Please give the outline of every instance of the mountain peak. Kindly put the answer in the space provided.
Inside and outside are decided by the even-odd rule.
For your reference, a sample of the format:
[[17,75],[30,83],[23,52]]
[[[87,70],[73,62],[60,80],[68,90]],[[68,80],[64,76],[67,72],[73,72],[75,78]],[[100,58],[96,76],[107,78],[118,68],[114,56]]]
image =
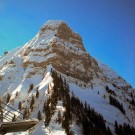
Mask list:
[[67,24],[63,21],[61,20],[49,20],[42,26],[45,27],[50,27],[57,28],[62,24]]
[[69,27],[64,21],[60,20],[50,20],[46,22],[41,28],[41,32],[44,32],[48,30],[55,30],[53,31],[60,29],[61,27],[61,26],[65,25],[63,26],[69,29],[71,29]]
[[[32,65],[34,65],[34,67],[38,67],[42,68],[45,65],[50,65],[58,71],[66,75],[69,75],[77,81],[78,79],[86,83],[88,83],[94,76],[98,78],[98,73],[100,73],[97,63],[94,58],[90,57],[90,55],[85,51],[81,36],[73,31],[65,22],[61,21],[48,21],[41,29],[37,36],[30,41],[24,48],[22,55],[23,59],[23,67],[26,68]],[[95,74],[94,70],[95,71],[97,72]],[[93,69],[94,71],[91,70]]]
[[84,51],[85,49],[84,50],[84,45],[83,45],[81,36],[77,33],[72,30],[64,21],[58,20],[49,20],[51,21],[46,21],[48,22],[44,24],[41,28],[39,34],[42,35],[50,35],[50,34],[63,40],[72,44],[75,44],[77,47],[78,48]]

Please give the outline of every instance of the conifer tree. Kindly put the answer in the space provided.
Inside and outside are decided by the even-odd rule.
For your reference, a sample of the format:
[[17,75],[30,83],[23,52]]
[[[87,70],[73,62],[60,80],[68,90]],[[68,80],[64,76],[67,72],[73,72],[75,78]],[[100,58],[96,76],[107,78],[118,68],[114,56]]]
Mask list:
[[43,114],[45,111],[46,103],[46,99],[44,102],[43,109]]
[[15,113],[12,119],[12,122],[15,122],[16,120],[16,116]]
[[58,123],[60,124],[62,120],[60,111],[58,111]]
[[0,119],[2,123],[3,121],[3,112],[1,100],[0,98]]
[[28,111],[27,107],[26,107],[23,114],[23,119],[27,119],[28,117]]
[[121,103],[116,99],[110,95],[109,98],[110,104],[116,107],[124,114],[125,114],[125,111],[123,107],[122,103]]
[[22,108],[22,104],[23,103],[19,102],[18,108],[21,112]]
[[7,104],[10,100],[11,96],[8,92],[7,97]]
[[112,135],[112,133],[109,127],[107,127],[107,131],[108,135]]
[[36,98],[39,98],[39,90],[37,88],[36,94]]
[[40,111],[39,109],[38,114],[37,116],[38,120],[42,120],[42,116]]
[[106,84],[106,91],[109,91],[109,88]]
[[33,90],[34,86],[35,85],[31,84],[30,85],[28,92],[29,93]]
[[33,108],[35,101],[34,95],[32,95],[32,98],[30,104],[30,109],[33,110]]
[[115,132],[118,133],[119,132],[118,129],[118,125],[116,120],[115,123]]

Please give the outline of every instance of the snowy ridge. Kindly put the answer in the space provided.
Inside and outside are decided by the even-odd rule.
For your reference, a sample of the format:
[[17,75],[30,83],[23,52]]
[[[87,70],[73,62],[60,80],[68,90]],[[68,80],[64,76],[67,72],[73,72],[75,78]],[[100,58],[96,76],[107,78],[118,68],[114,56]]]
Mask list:
[[98,60],[99,61],[97,61],[99,66],[102,71],[104,76],[106,77],[111,81],[113,81],[111,82],[118,85],[116,86],[122,87],[127,86],[131,87],[132,86],[128,83],[114,71],[109,67],[106,65],[102,63]]
[[48,20],[42,27],[42,28],[47,26],[48,27],[54,28],[58,28],[61,23],[66,23],[64,21],[60,20],[54,20],[56,21],[52,20]]

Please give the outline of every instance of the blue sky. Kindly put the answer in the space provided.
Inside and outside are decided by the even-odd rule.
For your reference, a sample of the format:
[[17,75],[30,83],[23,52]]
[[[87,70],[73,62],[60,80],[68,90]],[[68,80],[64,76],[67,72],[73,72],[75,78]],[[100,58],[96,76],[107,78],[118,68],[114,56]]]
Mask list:
[[35,36],[35,35],[39,30],[42,25],[48,20],[64,20],[73,30],[77,32],[82,36],[85,47],[88,52],[94,57],[100,60],[111,67],[124,78],[135,87],[135,0],[0,0],[0,55],[6,50],[11,50],[16,47],[21,46]]

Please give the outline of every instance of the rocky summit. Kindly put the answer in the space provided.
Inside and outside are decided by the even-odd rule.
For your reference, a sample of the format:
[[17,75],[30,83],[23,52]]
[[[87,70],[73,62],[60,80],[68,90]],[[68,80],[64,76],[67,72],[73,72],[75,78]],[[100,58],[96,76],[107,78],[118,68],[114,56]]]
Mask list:
[[[109,67],[94,58],[85,50],[81,36],[73,31],[64,21],[54,20],[50,20],[42,26],[40,30],[35,37],[23,46],[10,51],[0,58],[0,92],[2,101],[16,110],[9,109],[12,113],[12,117],[16,116],[14,120],[19,121],[22,113],[23,115],[22,119],[25,120],[32,118],[36,118],[40,120],[34,127],[24,132],[21,132],[17,134],[34,135],[89,135],[87,134],[96,135],[98,134],[103,135],[122,135],[122,131],[126,135],[126,132],[134,134],[134,128],[135,106],[135,94],[134,90],[130,84]],[[3,109],[4,117],[5,115],[4,121],[7,122],[6,115],[8,118],[8,112]]]
[[97,63],[94,58],[90,57],[90,56],[85,50],[80,35],[72,31],[71,29],[65,22],[61,21],[48,21],[41,29],[40,31],[34,39],[29,43],[25,49],[27,50],[23,52],[22,57],[24,57],[23,67],[28,67],[28,65],[34,65],[34,67],[40,67],[38,68],[51,64],[55,69],[64,74],[70,74],[70,76],[76,79],[79,79],[86,83],[87,83],[91,81],[93,77],[99,77],[98,74],[100,71]]

